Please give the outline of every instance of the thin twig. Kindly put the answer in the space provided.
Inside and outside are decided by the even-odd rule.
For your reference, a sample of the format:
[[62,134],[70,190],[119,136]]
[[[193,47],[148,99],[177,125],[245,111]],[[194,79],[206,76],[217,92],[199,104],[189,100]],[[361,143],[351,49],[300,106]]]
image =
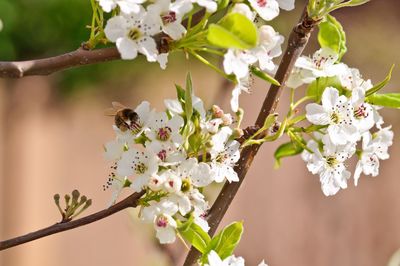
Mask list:
[[0,242],[0,250],[3,250],[19,245],[41,238],[54,234],[65,231],[73,229],[105,218],[124,209],[131,207],[135,207],[138,205],[138,201],[144,193],[144,191],[139,193],[134,193],[128,197],[114,205],[108,208],[87,216],[79,219],[70,221],[71,222],[58,223],[31,233],[25,234],[27,235],[20,236]]
[[[121,59],[119,52],[115,47],[90,50],[79,47],[77,50],[60,55],[52,57],[34,60],[20,61],[0,61],[0,78],[20,78],[35,75],[48,75],[63,70],[76,67]],[[169,52],[168,39],[165,34],[159,34],[154,37],[160,52]],[[192,18],[192,25],[199,23],[205,14],[205,10],[203,9],[195,13]],[[181,23],[185,26],[187,25],[187,20],[185,20]]]
[[[275,78],[281,85],[279,86],[271,85],[260,111],[255,126],[262,127],[267,116],[275,111],[278,104],[281,93],[297,59],[300,56],[308,42],[310,34],[314,27],[320,21],[315,21],[308,17],[307,12],[305,8],[299,23],[293,29],[289,37],[287,47],[276,74]],[[240,180],[239,182],[234,182],[230,183],[226,182],[213,205],[207,218],[210,226],[209,234],[213,236],[218,226],[234,198],[239,188],[243,181],[252,162],[261,145],[252,145],[243,149],[241,153],[240,160],[235,168]],[[184,263],[185,266],[194,265],[201,254],[196,249],[192,247]]]

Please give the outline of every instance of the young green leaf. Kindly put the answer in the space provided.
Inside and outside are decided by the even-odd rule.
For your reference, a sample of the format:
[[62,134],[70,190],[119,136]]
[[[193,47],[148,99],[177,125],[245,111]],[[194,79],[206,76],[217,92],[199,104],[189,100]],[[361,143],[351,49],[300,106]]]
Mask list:
[[212,250],[218,253],[218,254],[222,260],[232,255],[233,252],[240,240],[243,232],[243,222],[234,222],[227,226],[218,234],[213,238],[207,248],[207,252],[205,255]]
[[396,93],[378,94],[377,93],[372,95],[371,95],[368,97],[366,99],[367,102],[372,104],[375,105],[387,107],[392,108],[400,108],[400,93]]
[[176,84],[175,87],[176,87],[177,97],[179,101],[182,105],[183,108],[183,105],[185,97],[185,91],[181,86]]
[[191,119],[193,112],[192,98],[193,92],[192,85],[192,81],[190,73],[188,73],[186,78],[186,82],[185,101],[185,111],[187,122],[188,124]]
[[348,1],[342,4],[345,6],[349,7],[361,5],[366,3],[370,1],[371,0],[352,0]]
[[209,244],[211,241],[211,239],[207,232],[204,231],[201,227],[194,223],[191,223],[190,226],[186,227],[178,228],[178,230],[182,237],[186,240],[194,247],[199,251],[202,253],[205,253]]
[[269,83],[274,84],[272,85],[280,86],[280,83],[275,79],[271,76],[266,73],[257,67],[253,66],[250,66],[250,69],[251,73],[252,73],[258,77],[268,82]]
[[258,35],[257,30],[254,24],[245,16],[241,14],[237,13],[231,13],[226,16],[217,24],[211,24],[208,31],[207,35],[207,39],[209,43],[218,47],[227,48],[249,49],[255,47],[258,41]]
[[390,80],[392,75],[392,71],[393,71],[395,65],[393,64],[390,69],[388,74],[385,79],[376,85],[372,88],[368,90],[367,89],[366,96],[367,97],[377,92],[385,86],[387,85]]
[[278,147],[274,154],[275,162],[275,167],[278,168],[280,167],[281,163],[281,159],[285,157],[294,156],[301,153],[304,149],[299,145],[297,145],[292,142],[288,142],[283,144]]
[[323,22],[319,24],[319,28],[318,39],[321,47],[328,47],[337,52],[339,56],[339,61],[347,51],[346,42],[346,36],[342,26],[334,17],[328,14]]
[[308,96],[313,97],[316,102],[319,102],[325,89],[328,87],[332,87],[336,88],[340,91],[344,90],[343,89],[340,80],[336,77],[322,77],[318,78],[309,85],[307,89],[306,96]]

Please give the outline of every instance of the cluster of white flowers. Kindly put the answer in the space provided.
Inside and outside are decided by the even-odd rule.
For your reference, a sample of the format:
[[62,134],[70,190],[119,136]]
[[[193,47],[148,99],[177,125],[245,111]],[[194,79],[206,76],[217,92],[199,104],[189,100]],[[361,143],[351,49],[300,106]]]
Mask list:
[[[254,48],[249,50],[233,49],[228,49],[224,57],[223,65],[224,67],[225,73],[235,75],[237,83],[232,93],[231,104],[231,108],[235,113],[239,107],[239,96],[242,91],[249,92],[250,88],[250,80],[249,66],[257,63],[262,71],[273,73],[276,69],[276,66],[272,60],[272,59],[281,55],[282,51],[281,46],[284,41],[284,37],[278,33],[270,25],[263,25],[258,28],[258,37],[259,35],[258,45]],[[279,6],[277,1],[264,1],[260,0],[256,1],[249,1],[254,10],[265,20],[271,20],[279,14]],[[251,10],[249,6],[240,2],[232,8],[231,12],[244,15],[253,22],[256,17],[255,13]],[[285,9],[289,10],[294,8],[294,0],[288,1],[279,1],[279,4],[285,7]]]
[[112,200],[113,204],[123,188],[130,187],[134,192],[147,191],[143,198],[140,218],[146,222],[153,223],[160,243],[170,243],[175,241],[177,225],[191,219],[206,232],[209,228],[205,219],[209,207],[205,197],[202,193],[204,188],[214,182],[220,183],[224,181],[235,182],[239,180],[237,175],[233,168],[240,156],[240,143],[233,139],[231,126],[233,122],[231,115],[225,113],[217,106],[206,112],[200,99],[192,94],[193,115],[189,121],[186,116],[186,111],[183,100],[165,100],[166,112],[157,112],[151,108],[149,102],[142,102],[134,111],[134,115],[126,117],[123,127],[114,126],[116,139],[105,144],[105,157],[114,162],[107,186],[112,186],[114,191]]
[[326,77],[337,77],[340,84],[341,90],[333,87],[328,87],[324,89],[321,100],[321,104],[311,103],[306,106],[306,117],[309,122],[320,127],[311,140],[307,144],[308,149],[303,152],[302,157],[306,163],[309,171],[320,176],[320,180],[323,192],[327,196],[336,194],[339,190],[347,188],[347,180],[353,175],[347,170],[345,161],[354,155],[358,156],[358,162],[353,177],[356,186],[361,174],[376,176],[379,172],[379,160],[389,159],[388,147],[392,145],[393,135],[390,127],[383,127],[383,118],[378,114],[379,107],[366,102],[366,93],[373,87],[370,80],[363,80],[358,70],[347,66],[343,63],[337,63],[338,55],[328,48],[322,48],[314,54],[312,58],[304,57],[299,58],[288,84],[293,87],[297,87],[304,83],[310,83],[317,78]]
[[[162,32],[175,41],[185,36],[187,30],[182,24],[182,19],[193,10],[195,4],[205,8],[208,13],[216,13],[218,5],[216,0],[165,0],[148,1],[143,0],[98,0],[100,5],[105,12],[110,12],[118,9],[117,15],[109,19],[104,30],[106,36],[111,42],[115,42],[122,59],[135,59],[139,53],[144,54],[149,62],[159,62],[161,68],[166,69],[168,51],[159,52],[154,36]],[[282,52],[281,48],[284,38],[270,26],[264,25],[258,28],[259,41],[256,47],[250,50],[228,49],[225,55],[223,64],[225,72],[236,76],[237,83],[232,95],[231,105],[234,112],[238,111],[238,97],[242,91],[249,92],[250,87],[249,74],[249,66],[257,63],[262,71],[274,72],[276,67],[272,59],[279,56]],[[279,15],[279,8],[291,11],[294,7],[294,0],[252,0],[247,4],[241,3],[234,6],[230,12],[239,13],[246,16],[249,20],[255,21],[257,13],[263,20],[271,20]]]

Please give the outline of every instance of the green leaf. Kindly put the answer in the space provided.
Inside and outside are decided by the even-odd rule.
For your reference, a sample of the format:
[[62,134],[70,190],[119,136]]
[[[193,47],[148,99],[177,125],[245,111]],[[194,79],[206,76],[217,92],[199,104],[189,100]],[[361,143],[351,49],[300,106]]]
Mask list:
[[334,17],[328,14],[323,22],[319,24],[318,40],[321,47],[327,47],[337,52],[339,56],[339,61],[347,51],[346,42],[346,36],[342,26]]
[[258,41],[258,35],[257,30],[254,24],[245,16],[241,14],[237,13],[231,13],[226,16],[217,24],[211,24],[208,31],[207,35],[207,39],[209,42],[211,44],[218,47],[227,48],[250,49],[256,46]]
[[395,93],[379,94],[375,93],[377,94],[370,95],[370,96],[366,98],[366,101],[371,104],[381,106],[392,108],[400,108],[400,93]]
[[308,96],[313,97],[316,102],[319,102],[325,89],[328,87],[332,87],[336,88],[340,91],[339,92],[343,91],[340,80],[336,77],[322,77],[318,78],[309,85],[307,89],[306,96]]
[[178,227],[178,230],[182,237],[190,243],[194,247],[203,254],[204,253],[206,252],[208,246],[211,241],[211,239],[207,232],[206,232],[199,226],[193,222],[189,225],[191,226]]
[[179,85],[175,84],[177,95],[177,97],[179,101],[182,105],[183,108],[183,105],[185,97],[185,90]]
[[274,85],[279,86],[280,86],[280,83],[275,79],[271,76],[266,73],[257,67],[253,66],[250,66],[250,70],[253,74],[262,79]]
[[370,1],[371,0],[351,0],[342,4],[345,4],[343,5],[349,7],[353,6],[356,6],[364,4]]
[[190,71],[187,75],[186,79],[186,83],[185,100],[185,110],[187,122],[188,124],[191,119],[193,112],[192,97],[193,93],[192,86],[192,81],[190,73]]
[[280,167],[281,163],[281,159],[286,157],[293,156],[294,156],[301,153],[304,149],[299,145],[297,145],[292,142],[288,142],[283,144],[278,147],[274,154],[275,162],[275,167],[278,168]]
[[212,239],[208,247],[207,246],[207,251],[206,255],[212,250],[218,253],[218,254],[222,260],[232,255],[233,252],[240,240],[243,232],[243,222],[234,222],[227,226],[218,234]]
[[366,97],[367,97],[377,92],[385,86],[387,85],[391,78],[393,69],[394,69],[395,65],[393,64],[390,69],[388,74],[385,79],[366,92]]

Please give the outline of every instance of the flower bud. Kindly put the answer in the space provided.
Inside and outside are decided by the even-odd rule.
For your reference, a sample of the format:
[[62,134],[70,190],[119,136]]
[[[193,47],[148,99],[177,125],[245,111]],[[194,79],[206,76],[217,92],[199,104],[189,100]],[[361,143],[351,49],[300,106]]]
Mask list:
[[219,118],[220,118],[224,115],[224,111],[218,106],[217,105],[213,105],[212,108],[212,112],[214,117]]
[[[255,13],[251,11],[251,10],[248,5],[241,3],[237,3],[239,4],[235,4],[231,12],[234,13],[238,13],[245,16],[250,20],[253,21],[255,17]],[[239,2],[238,0],[237,2]]]
[[235,128],[234,130],[233,128],[232,137],[232,138],[237,139],[243,136],[244,132],[243,131],[241,128]]
[[264,25],[259,28],[259,40],[260,44],[264,45],[268,45],[273,43],[274,42],[273,38],[276,36],[276,32],[275,31],[271,26],[267,25]]
[[224,114],[222,118],[223,124],[224,126],[228,126],[232,124],[233,123],[233,119],[231,115],[232,114]]

